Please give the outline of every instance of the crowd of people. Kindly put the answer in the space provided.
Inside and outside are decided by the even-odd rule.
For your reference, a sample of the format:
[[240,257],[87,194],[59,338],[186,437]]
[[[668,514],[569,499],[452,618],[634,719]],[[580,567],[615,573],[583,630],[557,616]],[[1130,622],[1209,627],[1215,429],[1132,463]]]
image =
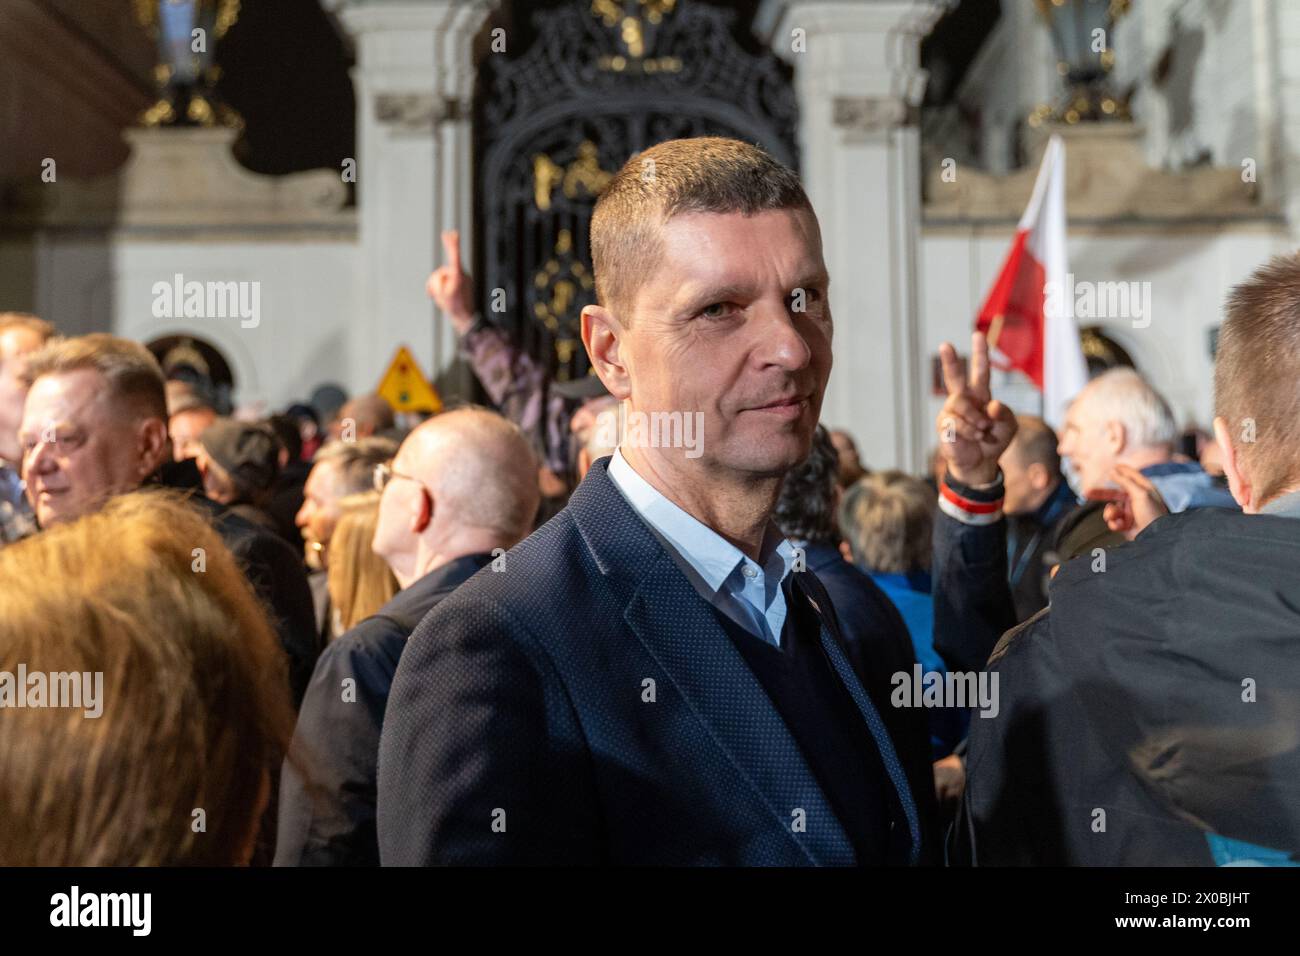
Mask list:
[[[1099,374],[1073,402],[1061,432],[992,398],[987,343],[973,335],[968,371],[950,344],[941,353],[948,396],[936,421],[936,475],[870,470],[848,434],[818,424],[833,332],[816,218],[796,176],[751,145],[707,137],[655,145],[655,178],[630,162],[601,194],[590,229],[598,300],[582,317],[591,376],[562,384],[476,310],[454,232],[426,289],[451,322],[492,407],[465,405],[413,422],[370,394],[324,409],[301,402],[263,420],[228,413],[194,369],[164,369],[144,345],[103,333],[65,338],[36,315],[0,312],[0,814],[26,824],[0,828],[0,865],[579,863],[784,865],[1300,862],[1300,753],[1293,710],[1300,684],[1300,538],[1300,255],[1273,260],[1232,292],[1219,342],[1214,437],[1185,449],[1170,405],[1132,368]],[[618,436],[623,414],[670,410],[703,414],[702,454]],[[100,709],[70,719],[55,685]]]

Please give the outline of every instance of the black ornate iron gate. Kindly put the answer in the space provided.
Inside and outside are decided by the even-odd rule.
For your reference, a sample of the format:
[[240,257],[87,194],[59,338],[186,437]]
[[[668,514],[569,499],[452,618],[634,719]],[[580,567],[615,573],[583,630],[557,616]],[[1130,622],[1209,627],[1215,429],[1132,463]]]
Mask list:
[[[475,101],[476,268],[485,315],[508,328],[528,353],[545,358],[558,381],[585,374],[588,364],[579,337],[580,310],[595,299],[588,247],[588,226],[595,199],[609,178],[630,156],[658,142],[678,137],[722,134],[758,144],[795,169],[797,109],[789,67],[754,41],[748,28],[754,2],[723,6],[698,0],[524,0],[511,4],[485,26]],[[530,30],[517,30],[525,10],[531,10]],[[510,48],[521,32],[527,34],[526,49]],[[491,52],[492,40],[505,41],[506,52]],[[504,21],[517,26],[492,36]]]

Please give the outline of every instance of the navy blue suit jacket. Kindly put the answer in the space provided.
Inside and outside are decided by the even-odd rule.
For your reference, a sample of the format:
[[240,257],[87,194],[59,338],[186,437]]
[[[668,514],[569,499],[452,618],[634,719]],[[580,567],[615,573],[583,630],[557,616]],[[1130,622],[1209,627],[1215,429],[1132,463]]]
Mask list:
[[888,597],[866,573],[844,559],[835,546],[808,543],[806,548],[808,570],[814,572],[830,597],[849,657],[868,694],[876,703],[908,777],[921,819],[925,851],[921,862],[929,864],[941,863],[941,840],[935,794],[930,729],[930,712],[921,708],[898,708],[890,705],[894,675],[901,672],[910,676],[917,659],[905,622]]
[[[805,865],[858,863],[848,837],[791,733],[710,606],[609,479],[604,460],[597,462],[564,511],[506,555],[503,570],[479,574],[436,607],[412,634],[399,664],[384,721],[379,757],[378,832],[383,864],[472,863]],[[819,612],[823,651],[855,702],[888,773],[880,785],[893,812],[878,824],[889,831],[899,862],[913,862],[921,851],[917,811],[892,742],[840,644],[829,600],[811,573],[802,572],[796,590]]]
[[[455,558],[410,584],[375,613],[328,645],[318,660],[299,713],[294,742],[299,751],[297,761],[286,760],[281,773],[275,866],[372,866],[380,864],[375,826],[377,759],[381,727],[393,677],[409,635],[430,610],[493,559],[487,553]],[[351,679],[351,694],[344,695],[345,681]],[[297,764],[305,763],[305,774]]]

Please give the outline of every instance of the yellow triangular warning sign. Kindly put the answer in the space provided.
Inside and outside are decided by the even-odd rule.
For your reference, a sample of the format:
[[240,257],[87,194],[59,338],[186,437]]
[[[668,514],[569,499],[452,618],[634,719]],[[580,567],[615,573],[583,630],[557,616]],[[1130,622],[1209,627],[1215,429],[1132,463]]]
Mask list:
[[436,413],[442,411],[442,403],[436,391],[425,377],[409,350],[404,346],[400,346],[377,388],[377,392],[398,412],[429,412]]

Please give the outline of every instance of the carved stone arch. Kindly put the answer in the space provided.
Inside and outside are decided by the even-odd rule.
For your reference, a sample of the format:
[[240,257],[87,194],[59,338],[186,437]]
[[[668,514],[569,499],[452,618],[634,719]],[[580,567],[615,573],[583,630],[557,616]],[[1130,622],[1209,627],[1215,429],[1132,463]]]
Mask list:
[[1115,338],[1114,330],[1100,325],[1092,325],[1080,329],[1081,342],[1088,367],[1089,377],[1093,377],[1110,369],[1118,367],[1137,368],[1136,364],[1128,348]]
[[[215,385],[227,396],[262,394],[263,384],[260,379],[256,357],[245,341],[229,330],[229,326],[214,322],[201,323],[184,320],[174,320],[165,325],[149,324],[144,322],[123,324],[116,334],[144,342],[162,363],[168,353],[178,345],[184,346],[187,339],[209,364],[209,372]],[[218,357],[214,363],[213,352]]]

